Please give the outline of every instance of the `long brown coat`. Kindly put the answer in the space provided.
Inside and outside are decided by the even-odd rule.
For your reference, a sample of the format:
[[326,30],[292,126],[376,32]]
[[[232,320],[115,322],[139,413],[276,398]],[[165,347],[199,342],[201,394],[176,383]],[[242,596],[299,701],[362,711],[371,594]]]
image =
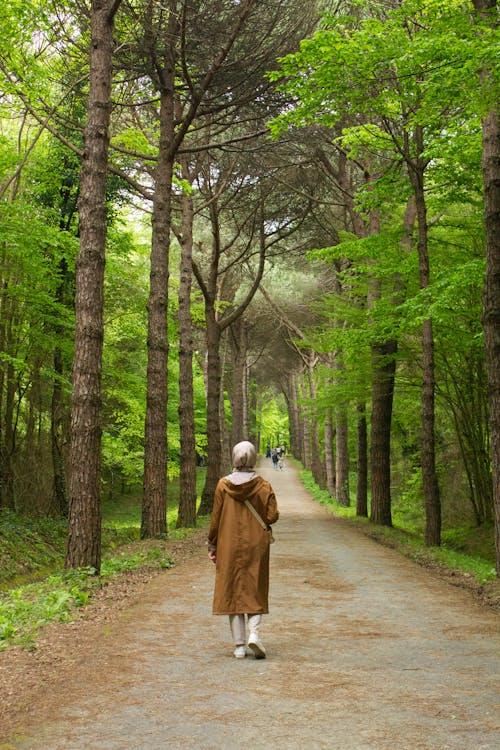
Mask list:
[[269,534],[262,527],[244,503],[247,498],[268,525],[276,522],[279,516],[276,499],[271,484],[258,475],[249,481],[238,485],[231,482],[226,478],[219,480],[215,493],[214,504],[208,539],[209,548],[216,550],[216,572],[213,605],[213,614],[264,614],[268,612],[269,568]]

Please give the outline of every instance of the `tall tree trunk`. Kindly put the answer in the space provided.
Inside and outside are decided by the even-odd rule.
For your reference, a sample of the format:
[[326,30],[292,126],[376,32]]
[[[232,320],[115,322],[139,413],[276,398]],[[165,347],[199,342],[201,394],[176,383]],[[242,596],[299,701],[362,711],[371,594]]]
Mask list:
[[349,465],[348,426],[346,409],[341,407],[336,410],[336,500],[340,506],[350,506],[349,481]]
[[[0,507],[15,510],[15,502],[13,457],[15,446],[14,412],[16,383],[13,362],[2,363],[0,370],[1,374],[0,381],[0,405],[3,409],[0,411],[1,427],[0,460]],[[1,350],[13,354],[13,329],[15,312],[14,305],[8,298],[7,287],[2,290],[0,326],[0,338]]]
[[309,396],[307,385],[306,375],[302,374],[300,378],[301,402],[301,423],[302,445],[302,460],[304,468],[307,470],[312,470],[312,436],[311,413],[311,406],[308,404]]
[[[395,369],[395,355],[397,348],[396,341],[376,341],[371,348],[372,378],[371,398],[372,402],[371,415],[370,464],[371,492],[371,507],[370,518],[373,523],[392,526],[391,506],[391,427]],[[367,301],[368,309],[372,308],[381,295],[381,281],[376,277],[371,280]],[[374,211],[370,217],[369,235],[374,235],[380,232],[380,222],[378,212]]]
[[[314,409],[311,409],[311,452],[312,450],[311,465],[312,473],[316,483],[321,489],[326,489],[326,477],[325,464],[321,457],[321,448],[319,432],[319,424],[317,416]],[[316,403],[317,397],[317,390],[314,375],[314,360],[311,356],[308,366],[307,374],[310,396],[312,404]]]
[[[423,321],[422,332],[422,443],[421,456],[423,487],[426,515],[425,542],[427,546],[439,546],[441,541],[441,505],[435,458],[435,375],[433,327],[431,318]],[[418,249],[420,289],[428,288],[430,281],[430,269],[428,249],[427,211],[424,188],[425,161],[422,155],[424,150],[423,139],[423,130],[421,126],[416,126],[414,139],[417,152],[417,156],[410,167],[409,172],[414,195],[418,230],[417,251]]]
[[4,412],[2,454],[2,475],[1,479],[2,487],[2,507],[14,510],[16,506],[15,502],[13,458],[15,451],[15,433],[14,420],[15,392],[16,386],[14,366],[10,361],[6,368],[5,408]]
[[215,488],[220,477],[222,456],[221,436],[219,414],[219,409],[221,382],[219,346],[220,342],[220,330],[216,318],[215,308],[213,303],[206,301],[205,306],[207,357],[207,442],[208,454],[206,479],[198,515],[206,515],[212,511]]
[[[484,192],[484,211],[486,238],[486,271],[483,295],[483,326],[488,377],[493,485],[493,498],[495,521],[496,569],[500,577],[500,110],[497,103],[483,119],[482,128],[483,147],[482,164]],[[498,27],[498,0],[473,0],[475,9],[494,27]],[[493,74],[486,70],[481,73],[485,83],[495,85]]]
[[391,506],[391,458],[390,454],[392,410],[393,404],[395,366],[395,357],[397,346],[395,340],[372,346],[372,357],[374,377],[372,383],[372,407],[370,453],[371,479],[371,521],[375,523],[390,526],[392,525]]
[[325,455],[326,485],[330,497],[334,498],[336,494],[335,475],[335,460],[333,448],[334,438],[335,438],[333,426],[332,413],[331,408],[329,408],[324,421],[324,433]]
[[302,455],[301,446],[302,442],[301,433],[301,425],[299,401],[297,381],[297,373],[294,371],[289,374],[289,396],[287,402],[288,406],[290,437],[290,444],[289,448],[293,456],[302,462]]
[[357,474],[356,497],[356,516],[368,517],[368,501],[367,497],[368,483],[368,458],[367,429],[366,408],[364,403],[359,403],[357,409],[358,414],[357,431]]
[[[182,229],[178,315],[179,329],[179,416],[180,438],[180,488],[177,527],[193,527],[196,523],[196,461],[193,383],[193,355],[191,305],[193,231],[193,203],[191,195],[183,195],[181,200],[182,212]],[[185,163],[183,169],[183,178],[189,177]]]
[[243,440],[248,440],[248,404],[247,381],[247,334],[245,317],[241,316],[229,327],[229,334],[232,368],[231,401],[232,422],[231,429],[231,447]]
[[256,383],[250,376],[250,372],[248,372],[248,391],[249,395],[248,410],[248,433],[250,442],[255,445],[258,454],[260,450],[260,434],[259,434],[257,417],[258,411],[258,388]]
[[[66,482],[66,475],[63,448],[66,437],[64,427],[65,406],[62,383],[64,372],[64,362],[62,349],[56,345],[53,356],[54,377],[52,386],[51,409],[51,449],[53,476],[53,503],[58,514],[64,517],[68,516],[68,498]],[[68,276],[67,261],[63,258],[60,262],[59,267],[60,280],[56,293],[57,302],[62,305],[65,299],[65,292]],[[56,326],[56,334],[62,336],[63,332],[61,326]]]
[[231,440],[225,410],[225,390],[223,385],[224,379],[224,373],[226,373],[227,365],[228,348],[227,343],[227,337],[225,335],[220,358],[220,371],[221,375],[219,395],[219,417],[220,431],[221,453],[221,460],[220,473],[228,473],[231,468],[232,459]]
[[100,491],[101,441],[101,397],[105,252],[106,232],[106,183],[111,103],[112,60],[114,19],[121,0],[93,0],[91,12],[90,80],[87,125],[85,129],[84,150],[80,183],[80,248],[76,263],[75,330],[75,350],[73,364],[73,388],[71,418],[70,491],[66,567],[92,567],[99,573],[101,562],[101,510]]
[[53,478],[53,502],[57,513],[66,518],[68,514],[68,502],[65,471],[65,466],[63,454],[64,434],[63,420],[64,416],[64,404],[62,384],[63,370],[63,358],[61,349],[56,346],[53,359],[54,371],[55,375],[52,389],[51,408],[51,447]]
[[171,3],[167,34],[169,47],[160,74],[160,124],[159,147],[155,175],[150,266],[150,286],[148,304],[148,332],[147,347],[148,351],[144,470],[141,533],[141,538],[160,538],[167,534],[166,512],[167,500],[167,409],[168,387],[168,287],[173,164],[174,158],[172,144],[174,139],[175,119],[174,92],[178,22],[175,3]]

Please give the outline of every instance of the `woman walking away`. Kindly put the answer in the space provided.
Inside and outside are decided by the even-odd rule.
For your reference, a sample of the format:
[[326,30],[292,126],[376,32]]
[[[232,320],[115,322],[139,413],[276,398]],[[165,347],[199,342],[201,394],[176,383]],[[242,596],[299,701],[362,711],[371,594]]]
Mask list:
[[[215,585],[213,603],[213,615],[228,615],[235,647],[234,654],[235,658],[246,658],[246,645],[258,660],[266,657],[266,653],[259,632],[262,614],[268,613],[269,565],[271,535],[269,526],[276,522],[279,516],[275,495],[270,483],[253,472],[257,453],[251,442],[243,441],[234,446],[232,454],[234,472],[219,480],[215,492],[214,505],[208,537],[209,557],[216,565]],[[249,633],[246,638],[247,625]]]

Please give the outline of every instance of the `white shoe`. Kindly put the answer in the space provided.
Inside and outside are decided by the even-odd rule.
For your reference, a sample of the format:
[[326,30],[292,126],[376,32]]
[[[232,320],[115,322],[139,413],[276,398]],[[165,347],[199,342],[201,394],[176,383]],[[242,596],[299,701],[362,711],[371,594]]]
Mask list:
[[251,632],[248,642],[248,646],[252,651],[256,659],[262,659],[266,658],[266,652],[264,646],[262,642],[259,638],[257,634]]
[[246,657],[246,647],[243,645],[238,645],[234,650],[233,655],[234,653],[234,657],[238,659],[242,659]]

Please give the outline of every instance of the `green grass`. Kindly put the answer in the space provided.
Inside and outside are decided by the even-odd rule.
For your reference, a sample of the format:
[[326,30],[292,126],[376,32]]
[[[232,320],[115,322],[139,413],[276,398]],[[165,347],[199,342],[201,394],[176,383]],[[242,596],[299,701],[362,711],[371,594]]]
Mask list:
[[71,620],[74,610],[89,603],[95,590],[103,586],[111,578],[121,572],[136,570],[146,566],[159,569],[171,568],[172,562],[166,550],[156,546],[151,547],[120,554],[103,560],[100,576],[95,576],[93,570],[84,568],[53,573],[44,580],[14,588],[0,595],[0,651],[5,650],[8,646],[17,645],[32,651],[36,646],[36,639],[40,629],[49,623],[56,621],[63,622]]
[[[66,522],[61,519],[31,519],[5,510],[0,512],[0,651],[14,645],[34,650],[39,631],[49,622],[70,620],[77,608],[88,605],[95,591],[117,574],[142,568],[166,569],[173,564],[165,540],[140,540],[141,506],[140,491],[132,492],[115,499],[103,502],[102,544],[102,563],[100,576],[96,576],[92,569],[63,570],[66,547]],[[189,529],[176,529],[178,497],[178,481],[172,481],[169,486],[167,522],[169,539],[185,538],[193,532]],[[200,495],[204,480],[204,471],[198,471],[197,482]],[[200,519],[200,525],[205,524],[205,519]]]
[[322,490],[315,482],[310,471],[302,470],[300,476],[302,482],[316,500],[327,507],[336,515],[347,519],[358,526],[363,532],[380,542],[399,550],[404,555],[424,565],[435,566],[451,571],[457,571],[473,578],[480,585],[496,580],[494,540],[492,525],[479,528],[473,527],[463,527],[443,531],[441,547],[425,547],[422,533],[420,513],[394,513],[393,528],[371,524],[368,519],[356,516],[355,501],[348,507],[339,506],[326,490]]

